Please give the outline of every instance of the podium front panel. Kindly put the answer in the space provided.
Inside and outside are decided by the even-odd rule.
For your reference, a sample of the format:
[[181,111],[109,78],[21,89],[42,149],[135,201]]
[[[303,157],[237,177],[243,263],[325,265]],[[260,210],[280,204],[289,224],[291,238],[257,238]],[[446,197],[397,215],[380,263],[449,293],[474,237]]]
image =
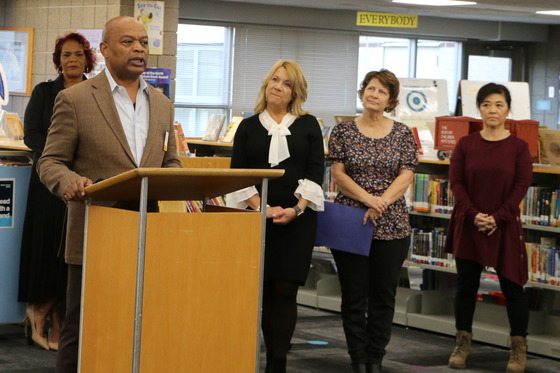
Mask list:
[[[140,372],[168,371],[201,372],[219,372],[230,371],[255,372],[257,364],[259,279],[260,275],[261,214],[254,212],[230,212],[186,213],[148,213],[147,227],[140,355]],[[132,368],[132,354],[134,327],[134,307],[139,213],[96,206],[89,207],[85,272],[81,356],[81,372],[130,372]]]
[[81,373],[94,372],[130,372],[132,365],[132,353],[134,324],[136,267],[138,240],[138,212],[89,205],[87,247],[84,269],[84,279],[82,309],[81,351],[80,356]]
[[260,258],[261,215],[257,213],[192,213],[188,214],[149,214],[146,248],[140,372],[170,372],[179,371],[188,372],[224,372],[231,371],[254,372],[256,368]]

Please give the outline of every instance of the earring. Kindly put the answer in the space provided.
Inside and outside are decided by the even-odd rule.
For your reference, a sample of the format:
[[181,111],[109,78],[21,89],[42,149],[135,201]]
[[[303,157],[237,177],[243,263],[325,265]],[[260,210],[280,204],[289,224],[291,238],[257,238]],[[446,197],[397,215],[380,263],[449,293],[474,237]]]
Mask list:
[[60,74],[64,73],[63,72],[62,67],[60,66],[57,68],[57,72]]
[[90,72],[90,71],[89,67],[86,66],[84,70],[84,71],[86,74]]

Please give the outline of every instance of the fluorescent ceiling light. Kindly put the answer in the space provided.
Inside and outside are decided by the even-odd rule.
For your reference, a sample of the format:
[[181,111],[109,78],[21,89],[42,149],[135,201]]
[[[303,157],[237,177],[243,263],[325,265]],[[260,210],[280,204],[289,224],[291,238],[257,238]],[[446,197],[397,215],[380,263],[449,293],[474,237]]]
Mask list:
[[538,11],[536,12],[537,14],[550,15],[560,16],[560,10],[553,10],[551,11]]
[[476,2],[468,1],[443,0],[393,0],[393,3],[397,3],[417,5],[432,6],[457,6],[474,5],[478,4]]

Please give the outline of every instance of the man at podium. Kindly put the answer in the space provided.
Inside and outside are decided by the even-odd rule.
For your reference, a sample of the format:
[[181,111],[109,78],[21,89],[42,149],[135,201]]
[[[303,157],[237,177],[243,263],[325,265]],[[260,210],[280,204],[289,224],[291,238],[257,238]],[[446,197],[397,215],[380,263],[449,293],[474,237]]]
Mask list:
[[84,224],[86,198],[84,188],[101,179],[105,179],[138,167],[181,167],[176,148],[173,124],[173,106],[169,99],[145,82],[140,76],[147,66],[149,52],[148,47],[148,37],[144,26],[130,17],[121,16],[111,19],[106,23],[100,48],[105,59],[107,68],[95,77],[61,92],[56,99],[52,121],[44,152],[37,165],[40,178],[50,191],[67,202],[68,207],[65,252],[65,259],[68,264],[67,310],[61,333],[56,372],[77,372]]

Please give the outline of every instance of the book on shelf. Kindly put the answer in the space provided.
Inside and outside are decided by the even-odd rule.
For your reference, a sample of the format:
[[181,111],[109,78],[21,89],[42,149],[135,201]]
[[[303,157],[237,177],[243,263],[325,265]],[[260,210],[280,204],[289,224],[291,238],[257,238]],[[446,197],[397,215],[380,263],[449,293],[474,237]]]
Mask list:
[[411,236],[411,246],[410,258],[414,263],[430,265],[447,268],[454,268],[455,266],[452,254],[450,254],[444,251],[444,247],[446,236],[444,227],[437,227],[432,229],[425,229],[413,228]]
[[[187,200],[189,201],[185,201],[187,209],[187,212],[192,213],[197,213],[202,212],[204,211],[203,202],[204,201],[198,200]],[[223,196],[220,196],[208,199],[208,205],[221,206],[226,206]]]
[[450,214],[453,208],[454,200],[451,190],[449,181],[445,176],[416,173],[409,193],[411,210],[420,212]]
[[520,206],[522,223],[547,226],[557,227],[560,213],[560,189],[545,187],[531,186],[528,189],[525,197]]
[[557,286],[560,286],[560,248],[555,246],[555,238],[543,237],[540,243],[534,242],[526,242],[527,256],[528,260],[529,278],[530,281],[540,283]]
[[5,111],[6,110],[1,110],[0,115],[0,139],[5,139],[11,141],[18,141],[23,140],[24,133],[22,123],[20,118],[18,114]]
[[175,121],[174,124],[174,129],[177,147],[179,154],[180,157],[186,157],[190,156],[190,152],[187,141],[186,137],[184,136],[184,132],[182,128],[182,126],[179,122]]
[[228,143],[233,143],[234,138],[236,132],[239,125],[243,119],[243,117],[239,116],[233,116],[230,122],[226,128],[223,138],[222,137],[221,142]]
[[210,114],[208,119],[208,123],[204,135],[202,139],[203,141],[207,141],[216,142],[218,139],[222,129],[226,116],[218,114]]

